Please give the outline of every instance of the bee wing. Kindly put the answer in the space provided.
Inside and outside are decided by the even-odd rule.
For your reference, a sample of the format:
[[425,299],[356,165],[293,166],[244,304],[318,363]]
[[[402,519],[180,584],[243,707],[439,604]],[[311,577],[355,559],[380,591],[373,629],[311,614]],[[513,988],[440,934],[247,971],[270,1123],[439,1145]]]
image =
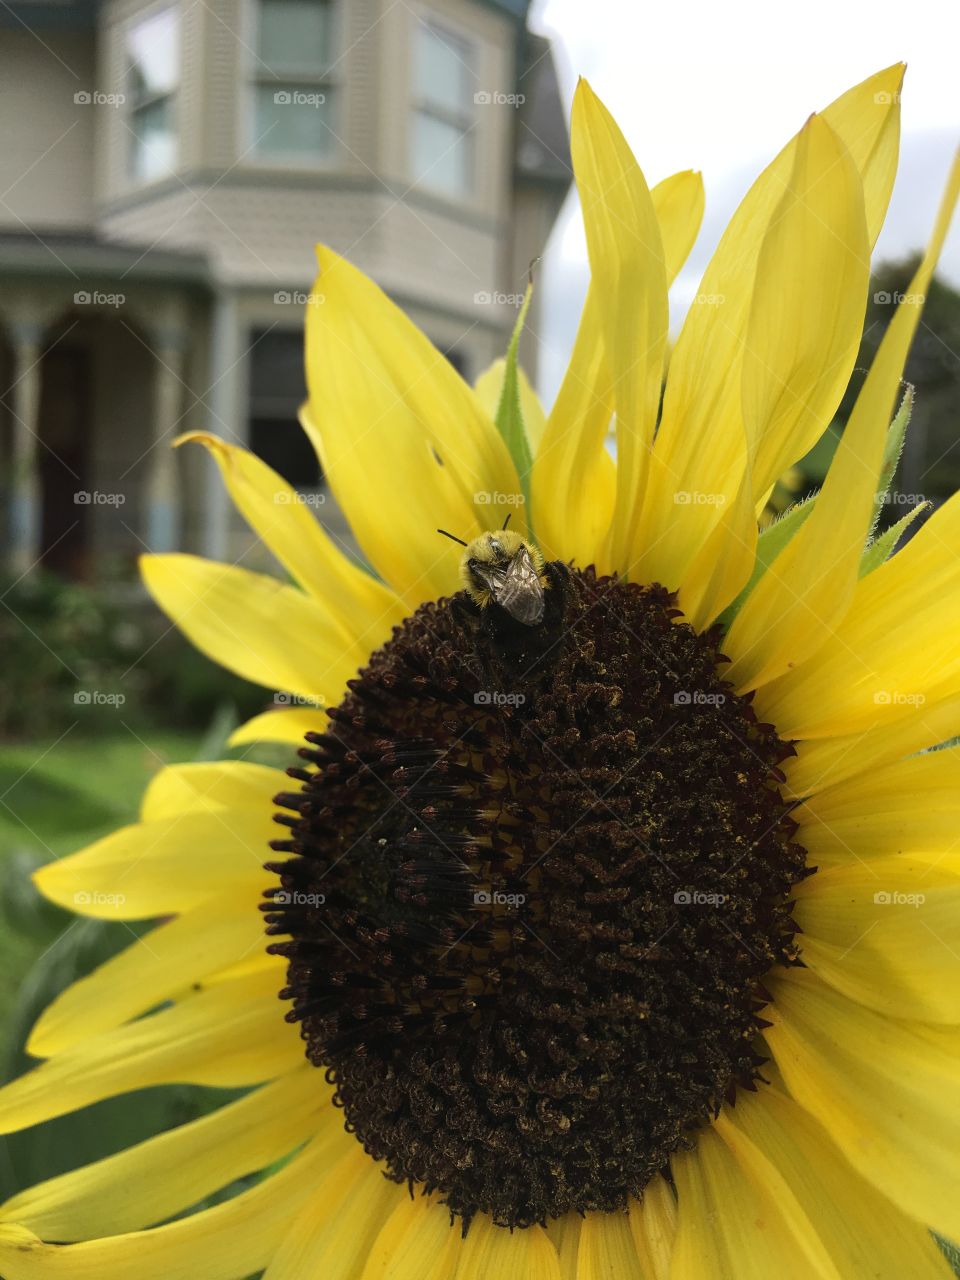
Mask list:
[[495,601],[515,620],[529,626],[537,625],[542,621],[545,610],[544,590],[527,547],[521,547],[507,567],[501,586],[492,588]]

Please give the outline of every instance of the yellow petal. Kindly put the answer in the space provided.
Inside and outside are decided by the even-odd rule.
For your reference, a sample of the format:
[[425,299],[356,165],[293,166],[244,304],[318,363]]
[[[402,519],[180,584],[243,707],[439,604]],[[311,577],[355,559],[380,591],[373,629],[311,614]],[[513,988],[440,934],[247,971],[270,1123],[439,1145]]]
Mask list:
[[807,969],[795,968],[771,974],[765,980],[775,999],[763,1013],[774,1024],[763,1033],[792,1096],[818,1120],[849,1162],[869,1181],[908,1214],[949,1238],[960,1238],[960,1211],[955,1190],[956,1152],[960,1144],[960,1031],[956,1028],[892,1020],[844,997]]
[[590,284],[568,368],[547,423],[541,445],[534,458],[531,487],[533,522],[538,541],[548,559],[572,560],[580,566],[595,564],[607,569],[606,555],[600,550],[610,528],[616,499],[616,467],[605,445],[613,411],[613,394],[609,363],[606,358],[602,322],[602,306],[596,285]]
[[461,1236],[456,1224],[451,1222],[449,1209],[440,1203],[436,1194],[429,1195],[402,1196],[383,1225],[371,1249],[360,1280],[448,1280],[456,1272],[456,1260],[461,1244]]
[[588,1213],[583,1220],[580,1235],[578,1262],[578,1280],[652,1280],[649,1274],[643,1267],[636,1248],[627,1213]]
[[504,442],[473,392],[444,357],[369,278],[327,248],[318,245],[319,276],[306,315],[306,362],[309,402],[301,420],[317,450],[332,489],[369,561],[403,600],[408,612],[425,600],[457,591],[459,554],[435,532],[439,525],[467,541],[487,528],[500,527],[511,510],[514,524],[522,534],[526,517],[513,501],[521,486]]
[[736,1106],[725,1113],[731,1125],[742,1131],[780,1173],[818,1233],[841,1277],[868,1277],[872,1280],[948,1280],[953,1272],[924,1226],[897,1211],[894,1205],[859,1176],[809,1114],[779,1090],[763,1086],[757,1094],[739,1093]]
[[642,1201],[630,1200],[630,1223],[638,1256],[646,1269],[644,1273],[650,1280],[669,1280],[671,1259],[677,1230],[677,1204],[674,1192],[663,1177],[655,1177],[644,1189]]
[[[695,303],[690,308],[672,354],[661,419],[651,464],[649,490],[634,538],[637,580],[660,582],[676,590],[716,522],[737,496],[748,460],[741,400],[741,373],[758,262],[765,233],[789,183],[798,143],[795,137],[757,179],[732,218],[703,277]],[[848,151],[866,189],[867,223],[879,230],[892,182],[898,132],[900,67],[894,67],[858,85],[824,111],[823,117]],[[750,544],[753,535],[745,526],[735,537]]]
[[191,1083],[228,1087],[256,1084],[291,1071],[302,1061],[303,1045],[296,1030],[284,1021],[275,969],[218,984],[176,1005],[123,1027],[102,1034],[38,1066],[0,1090],[0,1132],[15,1131],[121,1093],[164,1083]]
[[[532,454],[535,454],[542,438],[546,420],[543,407],[523,368],[517,365],[517,375],[520,401],[525,430]],[[495,421],[502,394],[506,363],[504,357],[498,357],[475,380],[474,391],[483,409],[491,419]]]
[[671,1161],[679,1202],[678,1227],[670,1274],[671,1280],[770,1280],[774,1275],[789,1280],[840,1280],[814,1230],[781,1174],[739,1131],[735,1131],[721,1116],[715,1127],[704,1128],[697,1132],[695,1150],[676,1154]]
[[[589,287],[569,364],[534,459],[532,488],[537,538],[549,559],[573,560],[578,565],[596,564],[603,570],[611,567],[604,543],[612,521],[616,497],[616,468],[606,446],[613,410],[613,393],[609,363],[606,358],[601,319],[601,301],[595,285]],[[704,191],[701,175],[687,170],[661,181],[650,193],[661,232],[668,286],[683,265],[699,230],[704,208]]]
[[289,780],[284,771],[246,761],[220,761],[179,764],[163,768],[151,779],[141,803],[141,821],[148,822],[178,817],[188,812],[203,811],[214,813],[242,808],[260,811],[264,808],[273,809],[272,799],[278,792],[289,788]]
[[953,549],[960,544],[960,494],[953,495],[897,554],[858,582],[850,610],[833,637],[823,645],[816,659],[759,690],[755,704],[762,719],[775,723],[782,738],[805,739],[851,734],[913,720],[925,706],[960,694],[960,648],[954,640],[960,620],[960,564]]
[[145,584],[158,605],[195,646],[221,666],[249,680],[279,692],[285,691],[335,706],[341,701],[346,680],[354,675],[369,652],[347,644],[327,613],[311,597],[270,577],[188,555],[143,555],[140,564]]
[[569,1211],[560,1218],[547,1219],[546,1232],[558,1256],[560,1280],[579,1280],[578,1264],[579,1242],[583,1219],[575,1212]]
[[168,1131],[104,1159],[46,1181],[17,1194],[0,1208],[0,1220],[18,1223],[42,1238],[68,1242],[137,1230],[167,1220],[239,1178],[270,1166],[322,1129],[332,1148],[347,1150],[354,1140],[342,1131],[342,1113],[333,1108],[313,1066],[305,1064],[280,1079],[194,1121]]
[[843,994],[891,1017],[950,1023],[960,1023],[960,851],[936,863],[904,856],[880,857],[817,873],[797,887],[794,915],[802,931],[802,959],[811,970]]
[[385,1219],[408,1190],[386,1180],[381,1170],[356,1143],[355,1149],[343,1158],[322,1182],[316,1186],[267,1268],[263,1280],[305,1280],[309,1277],[325,1280],[357,1280]]
[[666,272],[662,239],[656,213],[643,174],[613,118],[582,78],[575,94],[571,126],[571,152],[584,220],[592,280],[601,306],[600,324],[611,373],[617,436],[617,498],[610,553],[614,563],[627,568],[636,513],[644,491],[647,463],[659,407],[668,321]]
[[742,393],[748,437],[755,443],[752,459],[754,495],[764,494],[795,459],[813,447],[833,417],[849,379],[859,348],[869,281],[869,250],[861,179],[843,143],[822,116],[813,116],[798,137],[790,183],[767,229],[760,248],[743,361]]
[[264,712],[248,720],[233,732],[228,740],[230,747],[265,741],[291,743],[301,746],[305,746],[305,735],[309,732],[326,732],[329,723],[324,709],[319,706],[294,706],[290,705]]
[[926,753],[864,774],[821,792],[793,810],[792,815],[801,825],[796,837],[810,855],[809,861],[823,867],[847,867],[852,863],[898,853],[912,854],[927,860],[939,860],[958,847],[960,824],[960,750],[950,749]]
[[38,1057],[48,1057],[80,1044],[86,1039],[113,1028],[177,995],[180,990],[265,949],[268,941],[258,903],[262,889],[232,900],[219,901],[213,910],[208,902],[150,931],[88,975],[69,986],[45,1010],[31,1032],[27,1051]]
[[212,895],[255,893],[264,886],[263,862],[269,857],[269,841],[278,835],[270,808],[259,815],[248,809],[215,813],[190,812],[180,817],[121,828],[78,852],[41,867],[32,877],[41,893],[58,904],[82,915],[108,919],[143,919],[187,910]]
[[851,734],[798,743],[798,755],[782,764],[787,781],[781,789],[786,796],[797,798],[811,795],[861,773],[938,745],[960,734],[960,695],[935,701],[911,702],[906,716],[891,724],[884,723],[872,728]]
[[395,594],[343,554],[304,503],[300,494],[252,452],[232,445],[207,432],[193,432],[180,437],[178,444],[194,440],[204,445],[217,462],[232,500],[245,519],[301,587],[315,597],[340,631],[345,645],[375,649],[385,639],[393,625],[403,620],[404,609]]
[[740,610],[724,644],[733,661],[726,674],[741,692],[758,687],[810,660],[837,632],[838,624],[854,600],[863,549],[872,517],[886,434],[911,342],[919,320],[920,308],[915,299],[924,297],[944,240],[960,188],[960,160],[958,156],[936,223],[931,242],[906,294],[887,329],[842,436],[822,490],[811,515],[759,581]]
[[18,1226],[0,1226],[0,1272],[6,1280],[134,1280],[240,1280],[266,1267],[287,1235],[300,1208],[329,1166],[329,1150],[322,1137],[272,1176],[219,1205],[156,1228],[67,1245],[45,1244],[31,1232]]
[[828,124],[839,136],[854,162],[862,179],[870,249],[874,247],[883,224],[893,187],[898,163],[900,130],[900,102],[905,64],[897,63],[874,74],[836,99],[822,113]]
[[460,1251],[457,1270],[451,1280],[528,1280],[559,1280],[559,1264],[556,1252],[545,1231],[537,1225],[515,1233],[494,1225],[488,1217],[477,1214]]

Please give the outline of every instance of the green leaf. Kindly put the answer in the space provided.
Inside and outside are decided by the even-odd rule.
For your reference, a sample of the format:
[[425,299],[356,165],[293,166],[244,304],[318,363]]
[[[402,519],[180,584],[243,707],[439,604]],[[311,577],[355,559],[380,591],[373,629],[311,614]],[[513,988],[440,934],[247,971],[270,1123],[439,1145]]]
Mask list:
[[899,408],[888,429],[875,502],[874,527],[890,490],[903,449],[906,430],[911,417],[914,401],[914,387],[906,382],[903,397]]
[[532,280],[528,285],[506,354],[503,385],[495,419],[497,427],[508,448],[520,481],[527,511],[530,511],[530,476],[532,468],[532,457],[522,413],[517,365],[519,342],[532,297]]
[[802,526],[812,511],[816,495],[812,495],[809,499],[793,505],[776,521],[761,532],[758,539],[756,560],[750,579],[734,602],[721,614],[719,620],[725,629],[729,628],[743,604],[762,576]]
[[[737,598],[720,616],[719,622],[728,629],[759,579],[786,546],[812,512],[816,497],[816,493],[808,499],[789,508],[781,518],[759,534],[756,562],[750,579]],[[876,496],[871,533],[875,527],[889,491],[902,453],[906,429],[911,416],[914,398],[914,387],[906,383],[904,395],[899,409],[888,429]],[[875,568],[892,553],[900,536],[921,508],[919,506],[866,547],[860,567],[860,577]]]
[[880,566],[892,554],[903,533],[912,521],[925,509],[932,504],[925,502],[914,508],[870,543],[864,551],[859,568],[859,578],[864,576]]

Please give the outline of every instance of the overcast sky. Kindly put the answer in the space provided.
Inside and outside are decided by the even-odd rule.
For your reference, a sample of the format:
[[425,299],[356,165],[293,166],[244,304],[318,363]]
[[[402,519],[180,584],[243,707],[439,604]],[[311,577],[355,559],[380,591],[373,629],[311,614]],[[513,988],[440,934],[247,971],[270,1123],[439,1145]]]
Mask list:
[[[583,73],[618,119],[651,185],[679,169],[694,168],[703,172],[707,201],[703,227],[689,262],[673,288],[675,328],[730,214],[756,175],[810,114],[874,71],[901,59],[909,64],[903,93],[900,171],[876,257],[897,257],[922,245],[928,235],[953,152],[960,138],[960,97],[955,66],[960,39],[960,6],[941,0],[882,0],[853,4],[846,0],[809,0],[803,5],[695,0],[647,5],[633,0],[534,0],[530,26],[552,37],[565,99],[569,105],[578,75]],[[548,248],[544,274],[544,311],[540,388],[550,402],[562,375],[586,285],[586,251],[576,198],[569,198]],[[960,285],[960,228],[957,217],[941,261],[944,274]]]

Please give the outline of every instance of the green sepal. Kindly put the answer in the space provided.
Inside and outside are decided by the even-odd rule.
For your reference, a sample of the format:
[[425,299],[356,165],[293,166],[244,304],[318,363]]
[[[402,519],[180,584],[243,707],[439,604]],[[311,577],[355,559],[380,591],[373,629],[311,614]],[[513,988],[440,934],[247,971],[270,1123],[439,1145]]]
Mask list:
[[801,527],[812,512],[816,494],[808,499],[793,505],[778,519],[761,532],[758,539],[756,559],[751,577],[735,600],[723,611],[718,620],[727,630],[759,580]]
[[531,301],[533,286],[531,281],[527,286],[518,317],[506,352],[503,384],[495,418],[496,426],[508,449],[516,469],[528,514],[530,510],[530,479],[532,468],[532,457],[523,417],[517,368],[519,342]]
[[914,508],[870,543],[864,551],[859,568],[859,577],[863,577],[884,563],[894,551],[903,533],[912,521],[925,509],[932,504],[924,501]]

